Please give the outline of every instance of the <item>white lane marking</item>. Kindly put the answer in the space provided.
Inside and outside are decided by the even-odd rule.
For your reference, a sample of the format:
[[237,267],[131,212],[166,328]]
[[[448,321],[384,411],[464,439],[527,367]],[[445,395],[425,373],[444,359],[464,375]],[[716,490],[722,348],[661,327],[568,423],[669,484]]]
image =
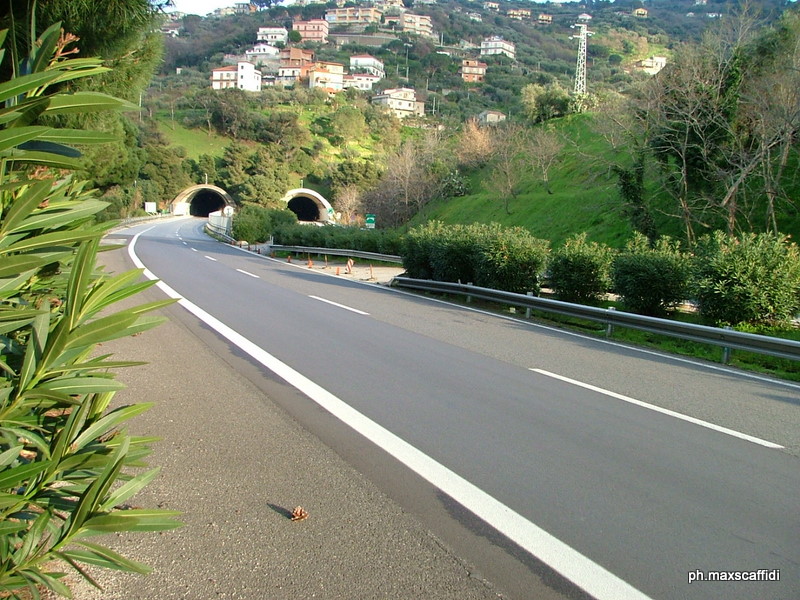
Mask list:
[[329,300],[313,295],[309,295],[309,297],[328,304],[362,315],[369,315],[369,313]]
[[192,251],[196,252],[199,251],[195,248],[191,248]]
[[677,412],[654,405],[595,386],[541,369],[531,368],[530,370],[545,376],[553,378],[639,406],[689,422],[719,432],[764,446],[770,448],[783,450],[784,446],[733,430]]
[[260,278],[259,276],[251,273],[247,271],[240,269],[237,268],[236,271],[253,278]]
[[[598,600],[653,600],[640,591],[528,520],[468,481],[359,412],[334,395],[293,369],[179,294],[165,283],[159,281],[155,284],[169,297],[178,299],[180,305],[267,368],[361,435],[369,440],[507,537]],[[135,255],[135,245],[140,234],[136,234],[128,247],[128,253],[135,265],[150,279],[157,279]]]
[[214,258],[207,255],[204,255],[205,258],[214,262],[217,262],[217,259]]

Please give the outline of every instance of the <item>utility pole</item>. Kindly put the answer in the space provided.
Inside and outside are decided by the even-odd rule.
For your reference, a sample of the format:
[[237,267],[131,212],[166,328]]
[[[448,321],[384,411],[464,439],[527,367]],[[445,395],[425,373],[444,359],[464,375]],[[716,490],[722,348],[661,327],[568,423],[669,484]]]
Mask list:
[[586,61],[587,55],[587,37],[594,34],[588,30],[586,23],[579,23],[570,27],[573,28],[579,28],[579,34],[571,36],[571,40],[577,38],[579,41],[579,45],[575,77],[575,81],[574,94],[579,97],[587,95],[587,65]]
[[412,44],[407,43],[403,43],[406,49],[406,80],[408,80],[409,76],[409,48],[412,47]]

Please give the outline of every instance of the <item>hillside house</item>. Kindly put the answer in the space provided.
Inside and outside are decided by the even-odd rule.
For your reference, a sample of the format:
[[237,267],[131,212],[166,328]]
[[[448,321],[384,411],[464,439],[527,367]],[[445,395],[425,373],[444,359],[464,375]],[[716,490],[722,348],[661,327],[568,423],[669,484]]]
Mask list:
[[424,116],[424,102],[417,101],[415,89],[407,88],[393,88],[385,90],[382,94],[377,95],[372,98],[372,103],[378,105],[384,106],[400,119],[403,119],[416,116]]
[[484,81],[487,67],[487,64],[476,60],[466,59],[462,61],[460,72],[462,79],[466,82],[475,83]]
[[465,14],[467,15],[467,16],[470,20],[478,22],[482,22],[482,16],[480,13],[476,12],[469,12]]
[[478,123],[482,125],[489,125],[498,123],[506,120],[506,115],[500,111],[492,110],[485,110],[478,114],[477,119]]
[[364,54],[351,56],[349,60],[349,69],[351,73],[360,72],[364,72],[378,77],[379,79],[385,77],[385,66],[382,61],[370,55]]
[[537,16],[537,20],[538,24],[543,25],[548,25],[552,24],[553,20],[553,16],[549,14],[541,13]]
[[314,19],[307,21],[295,21],[292,25],[292,29],[299,32],[304,42],[313,42],[323,44],[328,42],[329,25],[327,21],[323,19]]
[[271,59],[276,59],[278,56],[280,51],[277,47],[264,43],[257,43],[252,49],[245,51],[245,54],[247,61],[257,65]]
[[509,18],[522,21],[523,20],[527,20],[531,18],[531,11],[527,9],[519,9],[516,8],[512,9],[508,9],[506,12],[506,16]]
[[418,15],[407,12],[403,14],[383,17],[386,25],[391,25],[393,24],[403,32],[429,37],[433,37],[432,20],[430,16],[426,15]]
[[635,63],[635,68],[640,71],[642,71],[651,75],[655,75],[666,66],[667,58],[662,56],[653,56],[646,59],[643,59]]
[[505,40],[499,36],[494,36],[484,39],[481,43],[480,55],[483,56],[503,54],[514,60],[516,59],[516,55],[515,44]]
[[500,7],[499,3],[497,2],[491,1],[488,1],[484,2],[483,7],[485,10],[489,10],[498,12]]
[[257,34],[257,41],[272,45],[279,43],[287,44],[288,38],[288,30],[284,27],[259,27]]
[[314,55],[313,51],[292,47],[282,49],[279,54],[280,62],[275,81],[277,85],[291,85],[296,82],[307,77],[308,71],[314,64]]
[[256,69],[252,63],[245,61],[240,61],[235,65],[220,67],[212,70],[211,75],[211,83],[212,89],[217,90],[233,88],[256,92],[261,90],[261,84],[262,76],[260,71]]
[[310,89],[319,88],[332,93],[343,91],[344,65],[340,63],[318,61],[307,71],[308,81],[308,85]]
[[338,8],[326,11],[325,15],[325,19],[331,26],[348,25],[367,25],[380,22],[382,15],[382,11],[374,7],[360,7],[356,7]]
[[247,14],[254,13],[259,9],[255,4],[248,2],[236,2],[233,8],[235,14]]
[[373,86],[382,78],[368,73],[351,73],[353,74],[344,75],[343,84],[344,89],[352,88],[356,88],[363,91],[372,91]]
[[639,8],[635,8],[632,12],[633,16],[639,18],[647,18],[648,16],[648,10],[642,7],[637,7]]

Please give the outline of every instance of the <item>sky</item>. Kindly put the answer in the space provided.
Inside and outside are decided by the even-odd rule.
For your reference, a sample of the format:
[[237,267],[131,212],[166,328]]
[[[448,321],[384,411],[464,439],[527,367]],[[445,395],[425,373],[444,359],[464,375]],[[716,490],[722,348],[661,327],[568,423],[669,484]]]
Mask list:
[[227,7],[232,7],[238,1],[246,1],[244,0],[172,0],[175,6],[172,10],[190,14],[197,14],[203,16],[218,8]]

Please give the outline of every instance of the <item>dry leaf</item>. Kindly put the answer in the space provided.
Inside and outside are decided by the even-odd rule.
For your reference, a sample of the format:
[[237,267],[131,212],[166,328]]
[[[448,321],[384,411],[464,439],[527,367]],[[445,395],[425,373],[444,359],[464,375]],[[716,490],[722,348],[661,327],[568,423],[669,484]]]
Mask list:
[[306,519],[308,516],[308,512],[300,506],[296,506],[292,513],[291,521],[298,521]]

